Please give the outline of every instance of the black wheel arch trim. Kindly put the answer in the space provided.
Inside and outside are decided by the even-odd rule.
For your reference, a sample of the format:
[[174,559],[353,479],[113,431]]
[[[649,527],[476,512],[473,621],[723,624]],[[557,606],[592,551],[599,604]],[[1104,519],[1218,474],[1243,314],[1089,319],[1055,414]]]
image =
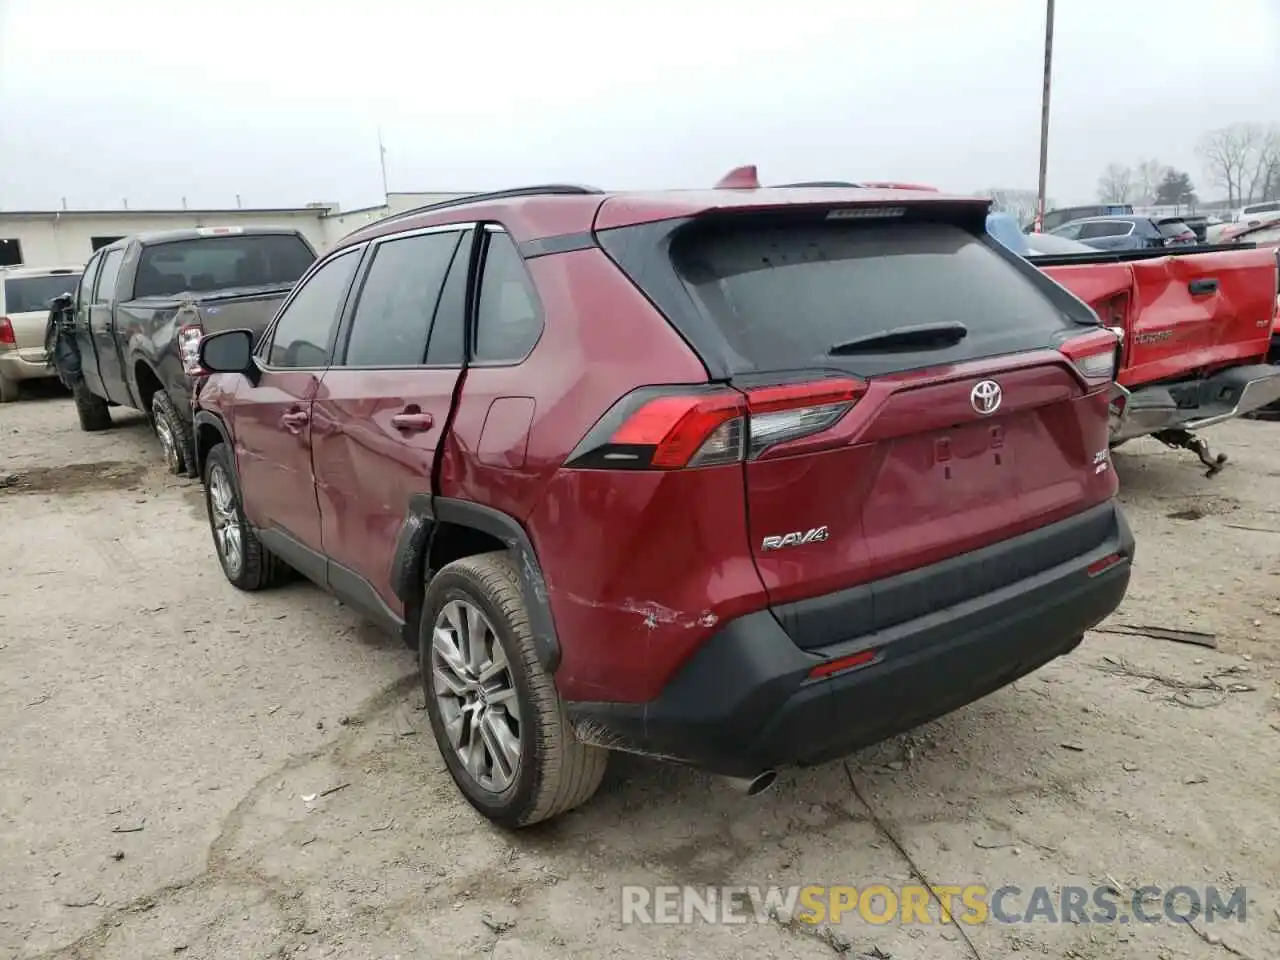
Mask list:
[[221,418],[206,410],[197,410],[194,415],[192,437],[195,448],[193,455],[196,459],[196,466],[199,476],[203,477],[204,463],[198,455],[199,448],[198,435],[200,426],[211,426],[218,432],[223,442],[231,453],[232,463],[236,464],[235,450],[229,432]]
[[518,520],[505,513],[470,501],[421,494],[410,497],[409,508],[398,538],[392,565],[392,587],[398,597],[407,605],[425,572],[424,566],[436,531],[440,524],[454,524],[475,529],[505,543],[517,559],[520,584],[539,660],[545,669],[553,673],[560,664],[560,646],[549,601],[545,578],[530,538]]

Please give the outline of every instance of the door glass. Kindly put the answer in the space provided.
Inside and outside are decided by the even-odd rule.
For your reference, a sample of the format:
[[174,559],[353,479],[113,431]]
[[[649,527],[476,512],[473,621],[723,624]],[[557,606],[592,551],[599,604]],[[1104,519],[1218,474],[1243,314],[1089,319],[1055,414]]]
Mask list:
[[115,286],[124,250],[118,248],[109,251],[104,258],[93,301],[94,305],[108,303],[115,297]]
[[306,368],[323,367],[328,363],[330,344],[351,281],[360,258],[360,250],[354,249],[345,252],[324,264],[304,282],[281,314],[276,324],[267,361],[269,366],[280,368]]
[[516,362],[528,355],[541,335],[542,322],[536,296],[520,255],[514,243],[505,232],[492,232],[489,238],[482,275],[477,313],[475,359],[480,362]]
[[100,255],[92,258],[87,265],[76,292],[76,310],[91,302],[91,293],[103,259]]
[[348,367],[391,367],[421,365],[425,360],[432,318],[436,310],[445,278],[461,237],[457,231],[425,234],[382,242],[375,249],[373,259],[363,281],[354,314],[344,362]]

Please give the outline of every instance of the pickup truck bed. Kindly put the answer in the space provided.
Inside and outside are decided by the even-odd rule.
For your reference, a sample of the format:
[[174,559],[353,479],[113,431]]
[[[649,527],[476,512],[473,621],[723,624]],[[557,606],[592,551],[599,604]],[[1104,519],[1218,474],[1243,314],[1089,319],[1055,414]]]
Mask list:
[[1194,450],[1214,473],[1226,459],[1208,460],[1207,446],[1193,432],[1280,401],[1280,369],[1268,363],[1277,311],[1280,270],[1275,250],[1235,244],[1140,251],[1026,257],[1029,261],[1094,308],[1105,325],[1123,328],[1124,338],[1113,405],[1112,444],[1150,434],[1170,444]]
[[314,250],[297,231],[272,226],[183,230],[125,238],[99,250],[88,263],[71,311],[69,343],[58,350],[60,376],[72,388],[82,429],[97,430],[110,426],[109,406],[128,406],[146,413],[153,423],[172,472],[193,475],[192,394],[201,372],[194,356],[201,335],[237,327],[261,334],[296,281],[315,258]]

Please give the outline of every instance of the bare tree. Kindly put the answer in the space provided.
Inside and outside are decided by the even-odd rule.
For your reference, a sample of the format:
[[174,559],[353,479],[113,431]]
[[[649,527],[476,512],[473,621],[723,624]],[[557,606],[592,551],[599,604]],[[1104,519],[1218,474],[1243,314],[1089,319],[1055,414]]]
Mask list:
[[1137,203],[1145,205],[1154,204],[1162,182],[1170,168],[1162,164],[1155,158],[1141,160],[1136,168],[1134,198]]
[[[979,191],[979,195],[991,197],[993,210],[1011,215],[1021,224],[1026,224],[1033,220],[1037,212],[1038,192],[1032,189],[1004,188],[995,187]],[[1046,198],[1046,209],[1050,209],[1054,206],[1052,200]]]
[[1134,174],[1132,168],[1116,163],[1112,163],[1107,166],[1099,178],[1097,188],[1099,200],[1105,203],[1129,203],[1134,195]]
[[1229,203],[1233,206],[1262,199],[1269,193],[1280,190],[1277,178],[1280,174],[1280,127],[1249,123],[1239,123],[1211,131],[1203,136],[1196,147],[1205,165],[1205,172],[1211,182],[1227,190]]

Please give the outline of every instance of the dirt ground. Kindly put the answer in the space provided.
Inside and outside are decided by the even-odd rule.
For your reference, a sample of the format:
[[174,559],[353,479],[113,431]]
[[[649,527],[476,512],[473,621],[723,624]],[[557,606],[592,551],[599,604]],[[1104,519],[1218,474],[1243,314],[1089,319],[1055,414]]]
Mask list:
[[[115,411],[118,427],[101,435],[80,433],[69,400],[53,393],[0,408],[0,958],[492,957],[868,957],[894,960],[972,958],[1277,958],[1280,943],[1280,424],[1240,421],[1209,434],[1233,461],[1223,475],[1207,481],[1193,458],[1146,441],[1126,445],[1115,458],[1140,551],[1129,599],[1108,625],[1145,625],[1213,632],[1218,649],[1097,631],[1073,655],[942,721],[833,765],[783,773],[775,790],[752,800],[701,774],[620,756],[595,801],[555,823],[512,836],[487,825],[457,796],[430,737],[411,654],[316,589],[303,584],[249,597],[226,584],[212,553],[198,484],[163,475],[155,442],[138,416]],[[851,914],[834,927],[789,923],[785,911],[749,924],[623,925],[622,884],[904,884],[920,878],[934,884],[1086,885],[1248,888],[1246,922],[1140,925],[1080,923],[873,925]]]

